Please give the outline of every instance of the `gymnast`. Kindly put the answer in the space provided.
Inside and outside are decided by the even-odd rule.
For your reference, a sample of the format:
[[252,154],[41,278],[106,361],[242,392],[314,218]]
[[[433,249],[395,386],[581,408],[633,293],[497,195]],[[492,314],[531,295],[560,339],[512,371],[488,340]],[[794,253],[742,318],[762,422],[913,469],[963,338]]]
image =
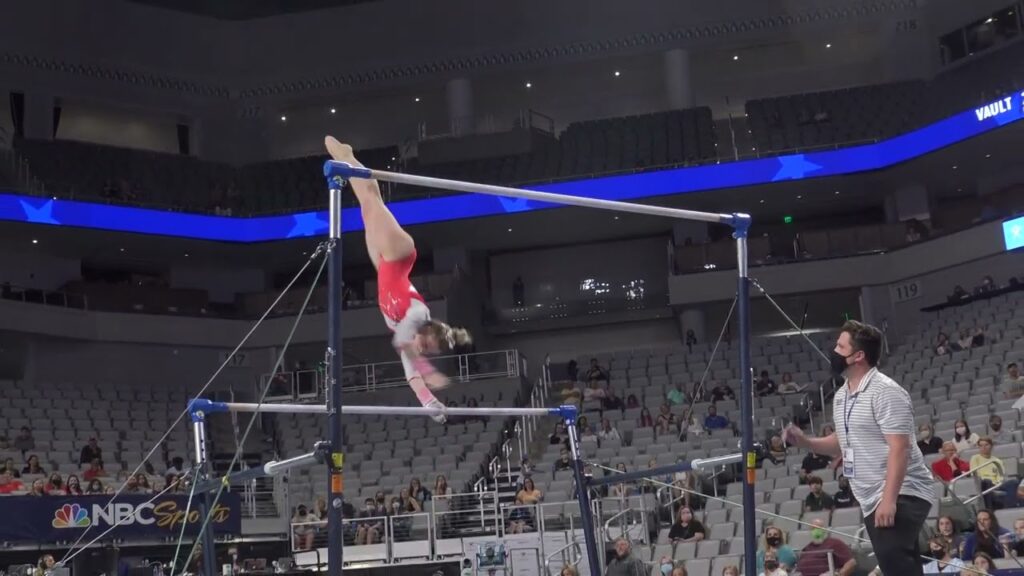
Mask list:
[[[436,399],[431,390],[442,389],[449,384],[448,378],[433,367],[427,356],[451,352],[458,346],[471,345],[471,337],[466,329],[454,328],[443,322],[431,319],[429,310],[423,298],[409,280],[409,275],[415,263],[417,255],[413,238],[405,232],[384,203],[376,180],[353,178],[350,183],[359,203],[364,224],[367,249],[378,276],[378,297],[380,309],[389,328],[394,332],[393,345],[400,355],[407,381],[424,407],[443,408],[444,404]],[[334,160],[361,167],[349,146],[328,135],[325,139],[326,148]],[[446,422],[443,414],[432,417],[439,423]]]

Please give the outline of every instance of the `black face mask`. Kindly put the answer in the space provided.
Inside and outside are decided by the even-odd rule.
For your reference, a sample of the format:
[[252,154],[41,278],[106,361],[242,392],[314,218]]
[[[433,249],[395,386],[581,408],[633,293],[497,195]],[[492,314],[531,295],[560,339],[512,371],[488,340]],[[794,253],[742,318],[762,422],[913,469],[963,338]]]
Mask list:
[[841,376],[848,367],[847,360],[850,356],[844,356],[838,353],[834,349],[829,352],[830,369],[833,375],[837,376]]
[[779,564],[777,560],[766,559],[764,562],[764,567],[766,571],[771,571],[775,570],[779,568]]
[[767,544],[772,547],[778,547],[781,543],[781,538],[777,536],[766,537]]
[[936,560],[941,560],[944,556],[944,551],[941,549],[937,549],[931,548],[929,556]]

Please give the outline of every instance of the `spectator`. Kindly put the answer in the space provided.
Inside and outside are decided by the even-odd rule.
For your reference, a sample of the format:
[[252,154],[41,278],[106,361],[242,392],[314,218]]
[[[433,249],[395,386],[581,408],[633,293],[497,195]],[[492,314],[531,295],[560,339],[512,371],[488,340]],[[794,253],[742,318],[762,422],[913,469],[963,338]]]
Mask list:
[[167,474],[165,477],[165,483],[164,488],[167,493],[178,493],[183,491],[184,482],[182,480],[181,476],[174,474]]
[[651,415],[650,411],[647,407],[643,407],[641,410],[638,422],[638,428],[654,427],[655,423]]
[[579,367],[577,362],[575,359],[571,359],[567,365],[567,374],[569,382],[578,382],[579,371]]
[[698,342],[694,330],[690,329],[686,329],[684,344],[687,346],[689,353],[692,353],[694,344],[695,346]]
[[670,406],[666,403],[661,405],[658,416],[655,423],[656,431],[657,435],[668,434],[675,426],[675,416],[671,412]]
[[[973,455],[970,462],[970,467],[974,472],[975,476],[980,479],[982,491],[987,490],[995,486],[996,490],[985,495],[986,504],[989,509],[1017,507],[1017,492],[1018,480],[1006,479],[1004,464],[1001,459],[992,455],[993,441],[987,437],[983,437],[978,442],[980,453]],[[1003,500],[999,501],[998,492],[1003,492]]]
[[20,471],[16,467],[12,458],[7,458],[4,463],[3,467],[0,469],[0,473],[5,472],[9,473],[13,478],[20,478]]
[[443,475],[438,475],[435,480],[435,486],[433,492],[433,499],[444,498],[449,498],[452,494],[452,489],[448,486],[446,477]]
[[583,416],[578,419],[577,424],[579,435],[579,441],[597,442],[597,436],[595,432],[589,424],[587,417]]
[[41,497],[46,495],[45,489],[46,483],[42,478],[36,478],[31,485],[31,489],[28,495]]
[[960,554],[963,542],[963,538],[956,529],[953,519],[949,516],[940,516],[936,522],[936,537],[945,542],[953,557],[962,558]]
[[669,576],[688,576],[685,566],[681,565],[677,565],[679,566],[675,566]]
[[760,574],[760,576],[788,576],[788,572],[781,565],[774,551],[769,550],[765,552],[763,562],[763,570]]
[[626,404],[626,409],[633,408],[639,408],[640,406],[639,400],[635,394],[631,394],[627,397]]
[[79,465],[85,465],[91,463],[94,459],[98,459],[102,460],[102,451],[97,442],[97,438],[90,438],[87,445],[82,448],[80,455]]
[[943,538],[935,536],[929,539],[928,544],[928,557],[932,559],[924,566],[923,573],[927,575],[948,573],[955,574],[959,574],[958,570],[964,567],[963,562],[958,558],[952,556],[948,543]]
[[677,383],[669,390],[666,396],[668,403],[672,406],[682,405],[688,403],[689,399],[687,393],[682,389],[682,385]]
[[975,288],[975,294],[979,295],[989,293],[994,291],[998,289],[998,287],[994,281],[993,277],[990,275],[985,275],[982,280],[981,284]]
[[675,568],[675,564],[672,559],[668,556],[662,556],[656,565],[659,569],[658,573],[662,574],[664,576],[671,576],[672,572]]
[[961,572],[962,575],[966,573],[969,576],[979,573],[986,574],[991,574],[996,568],[995,563],[992,556],[983,552],[979,552],[973,557],[972,567],[976,570],[973,572]]
[[21,451],[23,458],[27,452],[35,449],[35,441],[29,426],[22,426],[19,433],[15,438],[13,444],[14,448]]
[[723,416],[718,415],[716,406],[712,404],[707,409],[707,415],[704,422],[704,427],[709,430],[718,430],[730,428],[730,422]]
[[[619,498],[625,498],[632,495],[635,491],[635,487],[630,483],[623,482],[612,485],[610,492],[611,496]],[[617,473],[626,473],[627,471],[625,464],[620,462],[616,467]]]
[[25,466],[22,470],[22,474],[41,475],[45,475],[46,473],[44,469],[40,465],[38,456],[34,455],[30,455]]
[[755,394],[760,397],[768,396],[777,393],[777,387],[774,381],[770,378],[767,370],[762,370],[758,379],[755,383]]
[[964,419],[959,419],[955,422],[954,429],[954,442],[958,451],[965,451],[975,447],[979,441],[979,437],[976,433],[972,433],[967,423]]
[[184,465],[184,461],[182,457],[174,457],[171,462],[171,465],[167,469],[164,476],[174,475],[179,476],[183,475],[186,471]]
[[1013,441],[1012,431],[1003,428],[1002,418],[999,416],[994,414],[990,416],[988,427],[988,436],[994,443],[1003,444],[1011,444]]
[[1013,537],[1012,533],[1008,530],[999,526],[998,521],[994,514],[988,510],[977,511],[974,531],[967,534],[964,539],[963,544],[961,558],[974,558],[978,552],[987,554],[993,558],[1005,558],[1006,549]]
[[367,498],[364,502],[364,510],[360,511],[358,516],[360,520],[357,524],[355,542],[358,545],[376,544],[380,541],[384,527],[383,522],[384,510],[379,506],[375,500]]
[[431,499],[431,495],[429,491],[422,486],[420,480],[417,478],[412,478],[410,482],[409,493],[419,501],[419,502],[424,503]]
[[1013,556],[1019,558],[1024,557],[1024,518],[1019,518],[1014,521],[1014,532],[1015,540],[1013,548],[1011,551]]
[[833,498],[834,505],[836,509],[853,507],[859,505],[855,497],[852,492],[849,481],[845,476],[840,476],[838,483],[838,489]]
[[138,476],[129,476],[125,482],[123,492],[127,494],[143,494],[147,492],[139,485]]
[[724,567],[722,571],[722,576],[740,576],[739,567],[735,565],[729,565]]
[[779,386],[778,392],[781,394],[792,394],[801,392],[804,388],[804,386],[797,385],[792,379],[792,375],[788,372],[784,372],[782,376],[782,382]]
[[152,493],[153,489],[150,483],[148,476],[141,472],[137,474],[136,473],[135,477],[141,493],[148,494]]
[[784,461],[788,453],[787,448],[780,435],[773,435],[769,442],[769,453],[772,459],[779,461]]
[[810,491],[806,497],[804,503],[804,512],[815,512],[834,509],[835,505],[831,497],[823,489],[823,482],[820,477],[812,475],[808,477],[807,482],[810,487]]
[[538,504],[542,501],[543,495],[542,491],[536,487],[533,479],[528,477],[524,480],[523,487],[516,493],[516,501],[523,505],[534,505]]
[[935,460],[932,464],[932,471],[934,476],[938,479],[948,483],[970,470],[969,463],[959,458],[955,443],[947,440],[942,447],[942,458]]
[[92,479],[89,483],[85,492],[88,496],[89,495],[105,494],[105,489],[102,483],[99,479]]
[[948,299],[951,302],[957,302],[967,298],[971,295],[960,285],[956,285],[952,293]]
[[[575,567],[571,565],[565,564],[561,569],[558,576],[579,576],[579,573]],[[469,575],[472,576],[472,571]]]
[[510,533],[519,534],[534,531],[536,526],[531,507],[538,504],[542,501],[543,493],[536,487],[532,478],[526,478],[521,489],[517,493],[515,499],[515,507],[511,510],[509,518],[510,519],[509,528]]
[[88,481],[90,481],[95,478],[104,477],[108,476],[107,472],[104,470],[102,460],[94,459],[91,463],[89,468],[83,474],[83,478]]
[[935,354],[938,356],[944,356],[952,353],[952,349],[948,335],[943,332],[939,332],[934,347]]
[[410,492],[409,488],[402,488],[400,492],[399,501],[402,512],[407,514],[423,512],[422,504],[419,499]]
[[585,374],[584,379],[588,382],[608,381],[608,372],[598,364],[598,360],[595,358],[591,358],[590,362],[590,366]]
[[833,563],[839,576],[851,576],[856,568],[856,562],[848,546],[839,539],[829,537],[824,527],[824,522],[820,519],[814,519],[812,523],[811,540],[800,553],[796,568],[797,572],[806,575],[819,575],[830,573],[828,553],[831,552],[833,557]]
[[1020,373],[1017,363],[1011,361],[1006,368],[1006,374],[1002,380],[1002,388],[1006,399],[1017,399],[1024,395],[1024,377]]
[[668,535],[673,544],[680,542],[698,542],[702,540],[706,537],[706,530],[702,523],[694,518],[692,510],[687,506],[681,506],[678,512],[677,520],[672,526]]
[[607,564],[605,576],[628,576],[645,575],[650,572],[646,565],[641,559],[633,557],[631,553],[631,545],[628,539],[624,538],[620,538],[615,541],[615,557]]
[[798,561],[795,553],[791,547],[786,544],[785,534],[781,528],[774,526],[768,526],[764,532],[762,544],[764,548],[757,551],[757,572],[765,572],[765,560],[767,553],[771,553],[782,566],[785,570],[792,570]]
[[53,556],[49,554],[44,554],[39,560],[36,567],[36,570],[32,572],[32,576],[45,576],[53,573],[53,571],[56,565],[56,562]]
[[934,435],[934,430],[931,424],[926,423],[919,426],[918,431],[917,444],[923,455],[935,454],[939,452],[943,445],[942,439]]
[[601,425],[601,429],[598,434],[598,437],[601,442],[610,441],[621,441],[621,436],[618,430],[612,426],[609,419],[603,418]]
[[549,437],[549,445],[567,445],[568,441],[568,435],[565,424],[561,422],[557,422],[555,429]]
[[54,471],[50,476],[44,488],[45,494],[54,496],[66,495],[66,491],[63,478],[60,473]]
[[688,420],[688,424],[685,428],[685,430],[681,430],[681,436],[685,436],[685,439],[693,440],[697,439],[706,434],[706,431],[698,419],[698,417],[691,412],[690,416]]
[[712,402],[719,402],[726,399],[735,400],[736,398],[734,390],[724,382],[719,381],[710,393]]
[[556,461],[554,467],[554,472],[556,473],[560,471],[571,471],[573,466],[568,449],[564,448],[561,451],[559,460]]
[[[816,454],[812,452],[808,452],[803,459],[799,473],[800,482],[804,484],[808,483],[808,478],[813,472],[827,468],[832,460],[829,456]],[[826,437],[826,428],[824,426],[819,436]],[[830,435],[832,431],[828,431],[827,434]]]
[[975,348],[985,345],[985,335],[984,331],[981,327],[977,327],[971,334],[970,347]]
[[0,494],[8,494],[15,492],[23,491],[24,487],[22,483],[14,478],[8,470],[0,470]]
[[610,384],[606,384],[604,388],[604,395],[600,399],[603,410],[623,410],[625,406],[621,398],[617,396],[614,389]]

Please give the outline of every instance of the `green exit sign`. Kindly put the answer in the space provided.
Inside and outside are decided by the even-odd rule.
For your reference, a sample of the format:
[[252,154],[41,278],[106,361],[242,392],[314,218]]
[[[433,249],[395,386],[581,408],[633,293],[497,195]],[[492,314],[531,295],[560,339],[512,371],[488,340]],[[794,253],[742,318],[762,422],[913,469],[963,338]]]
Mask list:
[[787,215],[783,217],[783,222],[786,224],[791,224],[793,221],[793,217],[789,215]]

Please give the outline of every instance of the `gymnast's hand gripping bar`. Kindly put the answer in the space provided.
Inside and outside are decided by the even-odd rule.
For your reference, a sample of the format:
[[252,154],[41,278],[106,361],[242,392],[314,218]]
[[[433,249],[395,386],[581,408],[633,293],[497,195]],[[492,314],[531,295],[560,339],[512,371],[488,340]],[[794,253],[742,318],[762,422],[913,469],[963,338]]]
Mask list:
[[[575,421],[578,411],[575,406],[567,405],[551,408],[467,408],[451,407],[437,408],[386,406],[355,406],[347,405],[342,408],[342,414],[357,415],[432,416],[440,415],[455,416],[507,417],[538,416],[557,416],[569,421]],[[306,414],[328,414],[328,406],[317,404],[268,404],[217,402],[205,399],[194,399],[189,404],[189,412],[207,414],[222,412],[256,412]]]
[[744,231],[749,227],[750,216],[746,214],[728,214],[704,212],[570,195],[459,181],[356,167],[344,162],[329,160],[324,164],[324,175],[328,180],[339,179],[346,180],[351,178],[372,179],[391,182],[453,191],[511,197],[544,202],[673,218],[725,224]]

